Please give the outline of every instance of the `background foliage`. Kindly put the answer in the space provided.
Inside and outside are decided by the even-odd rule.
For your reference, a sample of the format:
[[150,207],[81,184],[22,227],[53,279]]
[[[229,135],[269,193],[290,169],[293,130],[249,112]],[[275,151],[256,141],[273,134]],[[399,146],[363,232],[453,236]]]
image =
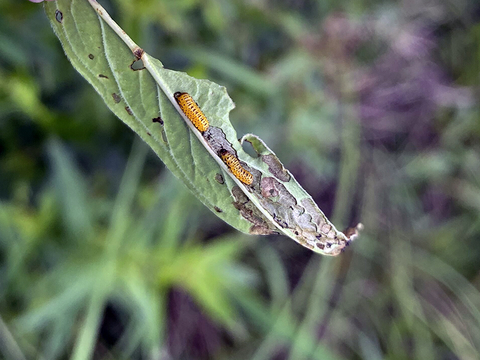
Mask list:
[[240,134],[252,132],[264,139],[337,226],[347,226],[361,219],[366,229],[362,237],[338,258],[319,257],[283,236],[251,237],[231,230],[182,187],[134,134],[109,112],[92,88],[73,70],[49,26],[41,5],[10,0],[0,2],[0,353],[7,359],[107,358],[160,359],[480,359],[480,123],[479,119],[480,7],[472,0],[365,1],[285,0],[209,0],[101,1],[110,13],[138,44],[168,67],[224,84],[237,105],[230,118]]

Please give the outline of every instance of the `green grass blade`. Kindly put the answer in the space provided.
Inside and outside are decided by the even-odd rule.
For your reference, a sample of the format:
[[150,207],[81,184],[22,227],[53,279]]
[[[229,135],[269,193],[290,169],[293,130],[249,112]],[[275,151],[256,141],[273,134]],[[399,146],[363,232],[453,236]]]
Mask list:
[[55,186],[62,208],[62,212],[68,232],[78,239],[82,239],[89,238],[92,234],[92,226],[86,201],[87,195],[85,180],[68,154],[65,148],[57,140],[52,140],[49,144],[49,153],[53,169]]

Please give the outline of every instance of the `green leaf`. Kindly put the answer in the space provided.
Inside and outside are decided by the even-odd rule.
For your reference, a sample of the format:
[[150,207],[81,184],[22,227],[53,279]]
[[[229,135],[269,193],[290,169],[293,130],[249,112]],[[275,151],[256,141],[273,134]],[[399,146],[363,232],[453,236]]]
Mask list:
[[[349,236],[337,231],[312,199],[285,168],[272,151],[255,135],[245,135],[239,143],[236,132],[229,120],[229,112],[235,107],[224,87],[207,80],[198,80],[184,73],[165,69],[160,61],[150,56],[134,43],[95,0],[59,0],[45,4],[46,13],[69,59],[82,76],[87,79],[102,97],[108,107],[152,148],[174,174],[214,213],[235,228],[245,233],[260,234],[282,233],[315,252],[336,256],[357,234],[356,229],[351,229]],[[209,129],[201,133],[182,111],[174,97],[175,92],[187,92],[199,105],[209,122]],[[220,155],[226,152],[241,162],[236,164],[253,175],[253,184],[246,184],[233,174]],[[242,145],[245,141],[250,142],[257,153],[258,157],[252,157],[243,150]]]

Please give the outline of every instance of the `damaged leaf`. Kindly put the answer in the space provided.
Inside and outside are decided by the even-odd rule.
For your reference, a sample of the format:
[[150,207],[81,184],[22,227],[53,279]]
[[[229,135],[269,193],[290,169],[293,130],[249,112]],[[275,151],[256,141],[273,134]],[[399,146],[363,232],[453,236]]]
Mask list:
[[[95,0],[58,0],[53,3],[45,3],[46,12],[67,56],[73,65],[101,96],[108,107],[152,148],[170,170],[215,214],[240,231],[252,234],[285,234],[304,246],[318,253],[337,256],[345,246],[357,236],[359,227],[348,230],[347,235],[337,230],[271,150],[256,135],[246,134],[239,143],[235,130],[229,121],[229,112],[235,107],[224,87],[207,80],[198,80],[184,73],[165,69],[160,61],[150,56],[134,43]],[[187,93],[198,105],[191,103],[191,112],[184,113],[178,105],[175,94]],[[253,158],[243,150],[242,145],[245,141],[250,142],[258,156]],[[193,116],[198,116],[199,110],[209,123],[200,128]]]

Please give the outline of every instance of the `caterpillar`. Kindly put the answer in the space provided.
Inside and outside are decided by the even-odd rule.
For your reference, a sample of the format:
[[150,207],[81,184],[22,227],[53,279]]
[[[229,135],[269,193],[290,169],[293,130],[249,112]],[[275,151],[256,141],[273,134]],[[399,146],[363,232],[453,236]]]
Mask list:
[[247,185],[251,185],[253,181],[253,176],[250,172],[243,168],[236,156],[230,153],[223,148],[219,153],[220,157],[230,170],[236,178],[242,182]]
[[188,93],[176,92],[174,96],[179,106],[184,113],[187,117],[198,130],[203,133],[208,129],[209,125],[208,121],[206,117],[192,97]]

